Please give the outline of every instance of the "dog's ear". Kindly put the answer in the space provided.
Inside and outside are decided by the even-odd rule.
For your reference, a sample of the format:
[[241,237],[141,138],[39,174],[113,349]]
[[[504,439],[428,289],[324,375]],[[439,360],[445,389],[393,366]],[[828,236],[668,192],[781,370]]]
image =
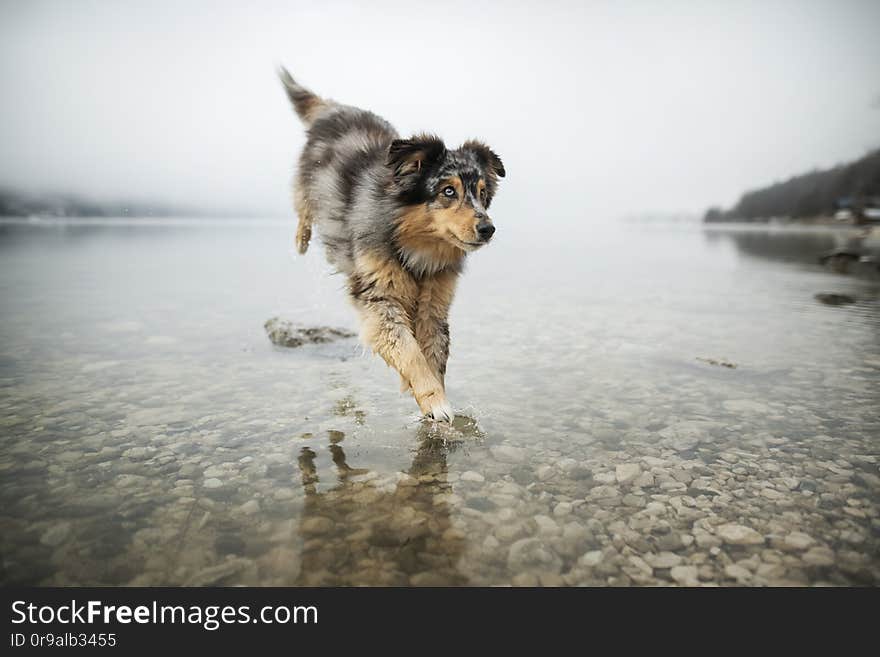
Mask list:
[[475,140],[469,140],[462,145],[462,150],[468,150],[474,153],[482,163],[486,167],[496,175],[501,178],[505,177],[506,172],[501,159],[493,150],[483,143]]
[[442,140],[435,136],[422,134],[409,139],[399,139],[392,142],[389,148],[386,162],[394,171],[396,177],[403,177],[413,173],[419,172],[430,167],[444,156],[446,152],[446,148]]

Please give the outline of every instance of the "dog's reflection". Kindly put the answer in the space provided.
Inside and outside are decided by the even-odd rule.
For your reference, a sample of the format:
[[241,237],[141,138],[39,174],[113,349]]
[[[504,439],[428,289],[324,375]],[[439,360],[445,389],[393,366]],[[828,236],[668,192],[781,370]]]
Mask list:
[[419,447],[405,476],[392,482],[369,477],[369,471],[349,466],[338,436],[329,447],[336,470],[337,484],[328,490],[319,491],[315,451],[305,446],[301,451],[298,463],[306,496],[299,530],[304,540],[298,584],[308,586],[376,585],[385,586],[412,585],[458,585],[466,583],[465,577],[458,572],[457,563],[463,551],[463,535],[452,527],[449,505],[441,498],[452,491],[447,479],[447,456],[449,445],[433,437],[424,428],[419,435]]

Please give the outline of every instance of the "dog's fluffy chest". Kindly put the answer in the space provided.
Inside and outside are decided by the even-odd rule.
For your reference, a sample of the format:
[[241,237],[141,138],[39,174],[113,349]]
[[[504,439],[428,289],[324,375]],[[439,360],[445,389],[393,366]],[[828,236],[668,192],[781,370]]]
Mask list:
[[427,244],[423,248],[399,247],[398,252],[404,267],[418,280],[434,276],[451,267],[457,270],[460,266],[462,258],[459,251],[453,247],[441,244]]

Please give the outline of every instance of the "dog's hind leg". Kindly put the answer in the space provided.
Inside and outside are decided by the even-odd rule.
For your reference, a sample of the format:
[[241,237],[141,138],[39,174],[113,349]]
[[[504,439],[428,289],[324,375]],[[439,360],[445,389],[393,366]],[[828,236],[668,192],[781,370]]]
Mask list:
[[305,195],[302,190],[302,186],[298,184],[295,188],[294,193],[294,204],[298,217],[298,225],[296,233],[296,245],[297,249],[300,254],[306,254],[312,234],[313,212],[311,204]]

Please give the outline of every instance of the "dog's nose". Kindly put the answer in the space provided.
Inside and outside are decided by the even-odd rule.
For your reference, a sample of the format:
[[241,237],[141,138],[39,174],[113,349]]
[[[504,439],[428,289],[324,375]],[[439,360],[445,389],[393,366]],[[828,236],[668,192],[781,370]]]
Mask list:
[[494,225],[490,223],[486,222],[482,222],[477,225],[477,230],[479,237],[483,240],[487,240],[491,238],[494,233],[496,229]]

